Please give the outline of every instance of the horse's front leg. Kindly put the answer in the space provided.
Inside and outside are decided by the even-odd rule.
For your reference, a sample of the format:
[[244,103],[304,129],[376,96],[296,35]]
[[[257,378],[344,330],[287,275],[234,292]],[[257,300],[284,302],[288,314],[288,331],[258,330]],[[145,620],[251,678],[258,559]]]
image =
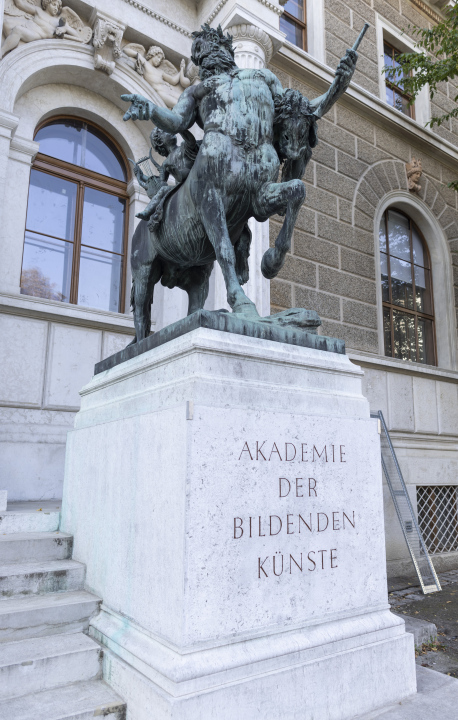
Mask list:
[[273,248],[269,248],[264,254],[261,263],[261,270],[264,277],[270,280],[276,276],[282,267],[287,253],[291,246],[291,239],[298,213],[306,195],[305,187],[301,180],[292,180],[284,183],[269,183],[263,186],[257,200],[256,215],[260,219],[264,219],[276,213],[282,214],[286,211],[284,222]]
[[201,220],[208,237],[215,251],[216,258],[221,268],[227,289],[227,300],[234,313],[250,317],[259,317],[255,305],[245,294],[237,277],[235,252],[229,236],[224,205],[221,196],[216,188],[208,188],[203,192],[204,198],[200,207]]

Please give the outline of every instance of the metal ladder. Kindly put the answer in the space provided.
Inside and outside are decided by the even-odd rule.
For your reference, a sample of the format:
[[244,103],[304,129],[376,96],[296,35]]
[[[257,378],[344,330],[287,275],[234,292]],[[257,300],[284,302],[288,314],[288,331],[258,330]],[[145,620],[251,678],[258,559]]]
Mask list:
[[382,412],[371,413],[371,418],[376,418],[380,421],[381,447],[381,463],[406,543],[424,594],[440,591],[441,587],[417,521],[407,490]]

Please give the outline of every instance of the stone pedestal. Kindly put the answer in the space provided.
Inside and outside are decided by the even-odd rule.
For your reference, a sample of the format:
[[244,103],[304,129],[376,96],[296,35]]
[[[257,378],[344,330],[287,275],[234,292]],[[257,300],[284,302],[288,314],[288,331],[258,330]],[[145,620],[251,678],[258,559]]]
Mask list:
[[95,376],[82,391],[82,406],[68,440],[61,529],[74,535],[74,558],[87,564],[87,587],[103,598],[102,612],[91,622],[91,633],[106,649],[105,678],[128,703],[128,720],[253,720],[344,720],[401,699],[416,691],[413,638],[405,632],[404,621],[388,611],[379,437],[361,389],[362,372],[345,355],[199,328]]

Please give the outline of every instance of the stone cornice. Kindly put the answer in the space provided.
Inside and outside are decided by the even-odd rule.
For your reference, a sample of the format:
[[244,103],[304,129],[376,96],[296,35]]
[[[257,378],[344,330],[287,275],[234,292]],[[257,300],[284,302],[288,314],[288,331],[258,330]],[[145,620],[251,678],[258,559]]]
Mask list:
[[[283,14],[284,10],[283,8],[276,5],[268,0],[256,0],[273,12],[279,16]],[[212,12],[208,17],[206,21],[209,25],[216,16],[228,1],[229,0],[219,0]]]
[[182,26],[167,18],[151,8],[144,5],[136,0],[124,0],[122,1],[137,9],[156,20],[162,23],[175,30],[181,34],[187,37],[191,38],[191,32]]
[[435,22],[440,24],[445,19],[429,6],[422,0],[411,0],[412,5],[416,6],[420,10],[431,19]]

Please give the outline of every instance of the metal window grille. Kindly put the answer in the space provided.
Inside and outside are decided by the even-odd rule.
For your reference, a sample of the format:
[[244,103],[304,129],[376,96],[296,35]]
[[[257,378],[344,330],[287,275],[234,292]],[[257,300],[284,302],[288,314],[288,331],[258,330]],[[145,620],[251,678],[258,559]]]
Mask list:
[[417,486],[417,498],[418,520],[423,537],[429,553],[434,554],[445,553],[458,550],[458,488],[454,486]]

